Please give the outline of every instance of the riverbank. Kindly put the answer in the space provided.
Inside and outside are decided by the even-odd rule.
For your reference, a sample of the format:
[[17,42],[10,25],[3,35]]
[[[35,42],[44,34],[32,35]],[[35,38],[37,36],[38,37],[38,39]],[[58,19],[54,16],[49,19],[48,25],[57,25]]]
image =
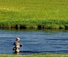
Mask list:
[[48,53],[46,54],[40,53],[42,54],[38,54],[26,55],[10,55],[4,54],[0,54],[0,57],[68,57],[68,54],[52,54]]
[[26,0],[19,0],[21,1],[17,0],[0,0],[0,28],[8,28],[13,29],[11,28],[22,29],[27,29],[25,28],[30,29],[68,29],[68,9],[67,11],[68,7],[68,2],[67,4],[68,1],[66,0],[56,0],[58,1],[54,0],[42,0],[44,1],[40,0],[39,1],[35,0],[28,0],[30,1]]
[[68,29],[68,20],[63,20],[53,19],[55,20],[51,19],[47,19],[49,20],[30,20],[26,21],[28,20],[18,21],[12,21],[8,22],[10,21],[5,21],[0,23],[0,29],[6,28],[9,29]]

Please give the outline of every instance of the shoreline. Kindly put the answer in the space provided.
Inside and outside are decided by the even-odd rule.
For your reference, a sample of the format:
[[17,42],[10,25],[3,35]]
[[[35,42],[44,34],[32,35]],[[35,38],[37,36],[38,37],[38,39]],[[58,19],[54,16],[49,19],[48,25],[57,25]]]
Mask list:
[[0,57],[18,57],[16,56],[23,57],[68,57],[68,54],[61,54],[63,53],[57,54],[53,53],[49,53],[43,54],[45,53],[41,53],[37,54],[31,54],[25,55],[13,54],[14,55],[6,54],[0,54]]
[[32,26],[20,25],[16,25],[6,26],[2,26],[1,24],[0,29],[18,29],[16,30],[25,29],[68,29],[68,26],[67,25],[63,26],[59,26],[59,25],[54,27],[54,26],[51,25],[49,26],[37,25],[39,26]]

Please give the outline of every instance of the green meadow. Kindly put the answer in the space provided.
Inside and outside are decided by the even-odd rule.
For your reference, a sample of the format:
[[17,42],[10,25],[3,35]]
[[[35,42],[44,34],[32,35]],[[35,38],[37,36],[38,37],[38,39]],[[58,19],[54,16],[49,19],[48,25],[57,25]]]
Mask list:
[[66,28],[64,27],[68,28],[68,0],[0,0],[0,27],[11,26],[20,25],[24,26],[22,25],[29,26],[40,26],[38,25],[43,26],[45,27],[43,28]]
[[6,54],[2,55],[1,53],[0,57],[68,57],[68,54],[48,54],[50,53],[45,54],[41,53],[42,54],[38,54],[26,55],[8,55]]

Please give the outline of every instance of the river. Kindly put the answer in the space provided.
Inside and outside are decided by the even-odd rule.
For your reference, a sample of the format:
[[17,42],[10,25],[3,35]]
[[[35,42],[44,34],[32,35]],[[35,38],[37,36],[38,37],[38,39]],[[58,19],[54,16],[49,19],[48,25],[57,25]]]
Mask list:
[[54,30],[22,30],[20,31],[16,30],[0,30],[0,54],[12,54],[15,52],[12,50],[14,46],[13,44],[17,37],[18,37],[22,40],[20,40],[20,44],[23,44],[23,47],[20,48],[20,52],[21,50],[20,54],[24,55],[38,53],[68,53],[68,30],[56,30],[58,31]]

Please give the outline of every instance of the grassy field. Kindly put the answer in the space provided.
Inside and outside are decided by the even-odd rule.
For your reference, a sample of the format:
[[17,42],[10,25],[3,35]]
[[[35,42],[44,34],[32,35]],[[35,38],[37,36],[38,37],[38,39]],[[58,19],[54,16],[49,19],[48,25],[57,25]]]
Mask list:
[[68,29],[68,0],[0,0],[0,26],[4,27],[5,26],[13,26],[18,25],[33,26],[39,26],[40,25],[45,27],[46,28],[59,28],[59,27],[63,28],[67,27]]
[[5,55],[7,54],[0,55],[0,57],[68,57],[68,54],[48,54],[50,53],[46,54],[44,54],[40,53],[42,54],[38,54],[28,55]]

